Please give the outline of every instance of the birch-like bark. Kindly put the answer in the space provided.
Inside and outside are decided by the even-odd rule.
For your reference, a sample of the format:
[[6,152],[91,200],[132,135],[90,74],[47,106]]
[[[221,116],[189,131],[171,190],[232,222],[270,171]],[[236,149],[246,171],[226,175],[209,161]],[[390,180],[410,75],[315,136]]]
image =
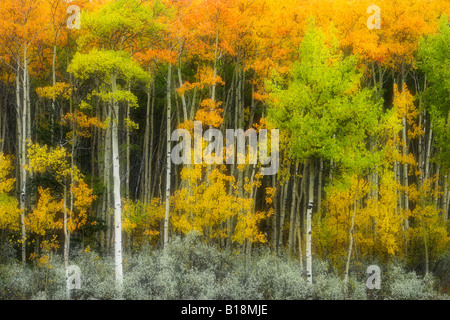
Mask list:
[[[56,43],[57,41],[57,37],[55,40],[55,43],[53,47],[52,66],[52,85],[55,86],[56,84],[56,63],[57,51],[57,47]],[[55,98],[52,98],[51,107],[52,113],[51,111],[50,118],[50,119],[52,127],[53,129],[54,123],[54,115],[56,110],[55,109]],[[53,141],[53,130],[51,130],[51,141]]]
[[323,161],[322,159],[318,160],[320,161],[318,177],[318,192],[317,197],[318,195],[317,202],[317,211],[319,215],[319,220],[320,222],[321,208],[322,188],[322,186],[323,180],[322,182],[323,174]]
[[67,217],[67,187],[65,182],[64,187],[64,196],[63,202],[64,200],[63,206],[64,216],[63,220],[64,234],[64,265],[65,271],[66,297],[67,299],[71,299],[70,298],[69,277],[68,270],[69,265],[68,258],[69,251],[68,246],[68,238]]
[[347,288],[349,269],[351,259],[353,243],[353,239],[354,223],[357,209],[357,205],[356,196],[355,194],[353,213],[351,221],[351,227],[349,233],[349,243],[347,259],[345,270],[344,283],[344,289],[346,293]]
[[[181,100],[182,104],[184,121],[188,121],[187,106],[185,95],[184,92],[179,96],[181,96]],[[179,84],[180,88],[181,88],[183,84],[181,68],[181,57],[179,58],[178,69],[178,76]]]
[[430,160],[431,154],[432,138],[433,134],[432,130],[433,126],[432,122],[430,120],[430,126],[427,144],[427,149],[425,159],[425,182],[430,176]]
[[[130,160],[130,152],[131,134],[130,127],[126,125],[126,171],[125,175],[126,179],[125,186],[125,197],[128,198],[130,197],[130,167],[131,169]],[[131,114],[130,101],[127,101],[127,105],[126,114],[127,119],[131,120]],[[128,91],[131,91],[131,86],[129,82],[128,87]]]
[[[440,176],[440,165],[437,165],[436,168],[436,176],[437,178],[435,182],[435,190],[437,190],[439,186]],[[439,196],[436,196],[434,199],[434,205],[437,210],[438,208]]]
[[27,140],[29,132],[27,127],[29,123],[28,120],[29,114],[28,116],[29,108],[27,102],[27,94],[28,71],[27,64],[28,66],[27,51],[27,46],[28,45],[24,44],[24,58],[23,73],[22,86],[23,90],[22,115],[21,119],[22,123],[22,132],[21,149],[22,153],[21,158],[21,178],[21,183],[20,209],[22,210],[21,218],[22,222],[22,262],[26,262],[26,235],[25,220],[26,200],[27,196],[26,192],[27,176],[27,171],[25,170],[27,149]]
[[[104,184],[106,187],[106,196],[104,199],[104,205],[106,217],[106,227],[107,225],[106,234],[106,249],[107,253],[110,253],[111,245],[111,236],[112,232],[111,223],[111,214],[110,210],[111,202],[111,174],[110,176],[111,168],[111,125],[105,131],[104,141],[105,141],[104,147],[105,151],[104,166],[105,167]],[[111,121],[111,109],[105,106],[105,114],[107,118]]]
[[308,200],[306,218],[306,272],[307,282],[312,285],[312,251],[311,247],[312,225],[311,227],[312,219],[312,214],[314,203],[314,189],[315,171],[314,160],[310,160],[309,177],[309,181]]
[[25,216],[26,202],[25,204],[26,194],[25,195],[26,187],[26,172],[25,168],[26,150],[26,139],[25,130],[24,126],[26,125],[25,116],[26,111],[24,106],[22,105],[20,93],[20,64],[17,68],[16,79],[16,90],[17,124],[18,153],[19,169],[19,188],[20,192],[19,201],[21,213],[21,231],[22,241],[21,245],[22,263],[26,263],[26,239]]
[[297,191],[298,186],[297,179],[299,167],[299,162],[297,159],[295,166],[295,173],[293,179],[293,186],[292,195],[291,208],[290,217],[288,243],[288,250],[289,256],[292,256],[293,252],[295,236],[295,221],[296,197],[298,190]]
[[171,89],[172,85],[171,83],[172,69],[172,65],[173,64],[169,63],[168,71],[167,84],[167,142],[166,140],[167,145],[166,180],[165,205],[164,231],[164,248],[167,248],[169,241],[169,231],[170,199],[171,177],[171,115]]
[[[122,249],[122,238],[121,215],[121,186],[120,171],[119,148],[118,122],[119,120],[119,107],[117,101],[113,100],[112,103],[113,115],[111,123],[112,123],[112,154],[113,176],[113,189],[114,211],[114,246],[115,268],[116,287],[119,292],[122,292],[123,280]],[[111,80],[112,92],[115,93],[117,89],[116,80],[116,75],[112,75]]]
[[[152,110],[152,92],[154,84],[152,83],[148,85],[147,92],[147,97],[146,120],[146,124],[144,138],[143,156],[144,166],[144,178],[142,182],[143,190],[142,195],[143,193],[142,202],[145,204],[149,203],[150,194],[151,174],[151,152],[150,145],[152,142],[150,135],[153,131],[151,127],[153,123]],[[151,76],[151,69],[150,66],[148,71]]]
[[[403,169],[403,185],[406,189],[405,188],[404,201],[404,207],[403,205],[404,210],[409,210],[409,198],[407,189],[408,187],[408,164],[404,162]],[[403,124],[402,133],[403,145],[402,150],[404,158],[405,157],[407,156],[407,150],[408,142],[407,144],[406,123],[406,117],[404,116],[402,120]],[[407,218],[406,217],[404,226],[407,231],[409,228],[409,222]]]

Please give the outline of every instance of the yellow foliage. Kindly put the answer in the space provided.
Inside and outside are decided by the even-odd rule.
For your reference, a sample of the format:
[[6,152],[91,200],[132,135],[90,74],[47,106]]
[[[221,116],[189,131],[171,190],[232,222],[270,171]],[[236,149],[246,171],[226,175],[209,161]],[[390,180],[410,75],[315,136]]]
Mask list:
[[8,178],[10,175],[13,169],[12,162],[13,159],[11,155],[5,155],[2,153],[0,153],[0,194],[6,193],[5,194],[9,193],[13,189],[15,181],[15,179],[13,178]]
[[38,191],[39,195],[39,200],[36,209],[34,210],[25,217],[25,223],[27,230],[33,233],[44,236],[46,235],[48,231],[62,228],[62,223],[58,219],[57,215],[63,212],[63,202],[54,200],[51,194],[49,189],[44,189],[39,187]]
[[54,174],[56,178],[60,181],[64,180],[64,175],[67,174],[68,167],[67,160],[66,160],[69,156],[67,152],[64,148],[58,146],[54,150],[50,150],[47,145],[42,146],[38,144],[31,144],[31,142],[28,146],[28,152],[29,164],[26,168],[27,170],[31,170],[36,173],[43,173],[49,171]]
[[257,211],[256,213],[250,212],[244,215],[239,215],[237,221],[233,236],[231,238],[232,240],[237,242],[241,244],[246,240],[252,242],[256,242],[265,243],[266,239],[265,235],[259,230],[259,223],[263,220],[269,217],[273,214],[273,210],[269,210],[268,213]]
[[75,113],[69,113],[64,115],[61,120],[61,124],[66,124],[71,123],[76,126],[75,131],[76,134],[86,138],[91,138],[91,132],[94,128],[107,129],[107,124],[103,122],[99,121],[97,117],[89,117],[83,113],[79,111]]
[[200,121],[205,125],[210,125],[216,128],[222,124],[223,120],[220,114],[224,111],[220,107],[223,102],[214,101],[210,99],[206,99],[201,102],[200,107],[196,114],[195,120]]
[[414,138],[424,133],[421,125],[417,126],[415,123],[415,120],[419,113],[413,102],[414,100],[414,96],[412,96],[405,83],[400,93],[396,84],[394,84],[394,99],[393,104],[396,111],[396,115],[399,119],[405,117],[407,122],[414,129],[408,131],[408,135],[410,138]]
[[[83,180],[83,176],[79,170],[75,167],[71,168],[68,161],[70,156],[65,149],[59,146],[50,151],[47,145],[42,146],[38,144],[29,144],[28,155],[30,160],[27,169],[32,170],[36,173],[51,173],[61,185],[70,187],[73,195],[73,204],[78,214],[75,216],[67,207],[66,210],[68,216],[67,225],[67,229],[72,232],[86,223],[87,219],[87,211],[96,198],[92,191]],[[49,196],[48,192],[43,192],[43,201],[51,202],[45,198]],[[58,228],[62,228],[62,222],[58,221]],[[63,200],[60,201],[61,207],[63,209]]]
[[160,204],[160,199],[156,198],[146,205],[139,201],[135,202],[130,199],[123,199],[122,218],[122,230],[133,236],[134,243],[137,245],[141,245],[145,243],[147,239],[154,240],[159,234],[159,229],[160,223],[164,217],[164,206]]
[[266,190],[266,195],[265,200],[267,204],[272,204],[274,199],[275,194],[277,189],[276,187],[267,187]]
[[18,202],[15,198],[8,196],[4,194],[0,194],[0,229],[7,229],[11,231],[15,231],[19,230],[20,222],[20,216],[21,212],[18,208]]
[[191,90],[196,89],[194,88],[201,90],[218,84],[223,86],[224,82],[220,76],[214,76],[214,71],[211,67],[201,66],[198,70],[196,77],[198,81],[191,83],[186,81],[181,87],[177,89],[178,95],[182,95]]
[[14,178],[8,178],[10,174],[13,169],[12,164],[12,156],[6,155],[6,156],[2,153],[0,153],[0,229],[7,229],[11,231],[15,231],[19,230],[20,216],[21,211],[18,208],[18,201],[14,198],[8,195],[9,192],[11,192],[14,186],[15,180]]
[[[182,169],[182,178],[189,186],[175,192],[171,202],[173,208],[172,223],[174,229],[184,234],[195,230],[211,239],[218,239],[230,236],[232,240],[241,243],[245,240],[253,242],[265,242],[265,238],[258,228],[259,222],[267,217],[271,213],[253,211],[253,199],[239,194],[235,180],[233,176],[228,176],[222,172],[224,166],[219,166],[206,172],[206,179],[203,179],[202,166],[198,165]],[[247,193],[251,193],[252,188],[260,184],[259,178],[247,183],[243,188]],[[230,222],[235,219],[235,225]]]
[[386,259],[403,254],[405,236],[403,229],[405,221],[409,217],[409,212],[398,212],[397,207],[397,185],[392,172],[386,170],[380,177],[380,185],[378,198],[366,199],[370,186],[365,180],[353,178],[351,186],[344,190],[332,189],[325,202],[326,213],[323,219],[314,218],[318,228],[313,244],[316,243],[319,254],[327,255],[337,267],[342,267],[347,255],[352,216],[356,207],[353,234],[354,245],[358,248],[352,252],[361,256],[370,255],[378,255],[381,259]]
[[411,225],[407,232],[408,239],[412,248],[416,248],[421,251],[425,250],[425,240],[427,243],[427,248],[430,258],[435,258],[444,251],[450,249],[450,238],[448,233],[447,224],[444,215],[446,214],[434,206],[433,201],[442,195],[440,187],[435,184],[439,176],[434,176],[424,181],[420,187],[415,184],[410,185],[407,190],[409,198],[414,205],[414,209],[410,212],[411,221]]
[[[391,256],[402,254],[404,240],[403,225],[408,216],[408,212],[396,212],[398,200],[397,191],[398,186],[395,180],[393,172],[385,171],[381,176],[379,195],[379,199],[373,199],[369,200],[367,206],[364,210],[371,216],[374,222],[373,231],[374,234],[367,234],[366,237],[374,237],[374,250],[380,254],[384,258]],[[367,248],[367,252],[373,252],[371,248]]]
[[66,83],[57,82],[54,86],[50,86],[38,88],[36,90],[37,94],[42,98],[51,99],[53,100],[59,98],[69,99],[72,93],[72,89],[70,88],[70,84]]
[[73,214],[71,214],[67,225],[69,230],[72,232],[76,229],[86,224],[87,220],[87,211],[91,206],[96,199],[98,197],[93,194],[93,190],[89,188],[87,184],[81,179],[76,181],[71,185],[74,198],[74,205],[78,212],[78,214],[75,218]]

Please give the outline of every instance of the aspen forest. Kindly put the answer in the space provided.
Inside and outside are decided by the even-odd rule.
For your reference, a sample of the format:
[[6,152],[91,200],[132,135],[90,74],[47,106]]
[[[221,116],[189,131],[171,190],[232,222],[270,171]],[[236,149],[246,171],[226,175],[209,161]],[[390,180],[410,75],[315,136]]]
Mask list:
[[450,20],[450,0],[0,0],[0,300],[84,300],[88,299],[163,300],[391,300],[450,299]]

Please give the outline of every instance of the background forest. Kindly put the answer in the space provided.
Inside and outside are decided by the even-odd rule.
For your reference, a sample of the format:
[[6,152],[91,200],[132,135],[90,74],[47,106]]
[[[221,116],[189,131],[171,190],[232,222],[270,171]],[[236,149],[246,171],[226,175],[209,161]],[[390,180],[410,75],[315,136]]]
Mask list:
[[[430,299],[447,298],[450,285],[449,191],[450,147],[450,28],[449,24],[450,2],[446,0],[249,0],[79,0],[0,0],[0,299],[188,299]],[[276,175],[260,175],[261,164],[244,164],[173,164],[171,133],[178,128],[194,133],[194,121],[202,121],[204,130],[215,127],[225,133],[227,129],[279,129],[279,169]],[[366,269],[372,264],[381,267],[381,289],[368,290]],[[74,264],[81,271],[81,289],[71,290],[69,284]]]

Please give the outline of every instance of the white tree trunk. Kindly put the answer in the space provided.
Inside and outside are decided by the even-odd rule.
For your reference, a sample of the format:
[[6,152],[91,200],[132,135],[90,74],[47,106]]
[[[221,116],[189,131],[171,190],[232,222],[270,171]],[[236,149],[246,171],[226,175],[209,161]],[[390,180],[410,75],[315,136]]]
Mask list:
[[69,277],[68,270],[69,265],[68,260],[69,249],[68,248],[68,239],[67,218],[67,188],[65,184],[64,187],[64,201],[63,205],[64,211],[64,222],[63,220],[64,228],[64,262],[66,290],[66,299],[70,299]]
[[297,187],[298,189],[297,179],[299,167],[299,162],[297,159],[295,166],[295,173],[293,179],[293,187],[291,204],[290,221],[289,226],[288,247],[288,252],[290,256],[292,256],[294,247],[295,235],[295,219],[296,205]]
[[347,288],[349,269],[351,259],[353,242],[353,238],[354,224],[357,208],[356,193],[355,195],[353,213],[351,221],[351,227],[349,233],[349,243],[347,259],[345,271],[344,282],[344,288],[345,292],[347,292]]
[[27,127],[29,122],[28,123],[29,113],[28,100],[27,98],[28,94],[27,90],[28,74],[27,44],[24,44],[24,54],[23,77],[22,81],[23,93],[22,112],[21,119],[22,125],[21,123],[22,134],[20,143],[21,143],[21,152],[20,166],[21,174],[20,178],[21,182],[20,208],[22,211],[21,217],[22,223],[22,262],[26,262],[26,234],[25,221],[26,199],[26,194],[27,172],[25,168],[26,163],[27,147],[26,145],[29,132]]
[[[113,114],[111,124],[112,122],[112,151],[113,173],[113,187],[114,209],[114,230],[115,268],[116,286],[119,292],[121,292],[123,283],[122,249],[122,239],[121,216],[121,185],[120,172],[119,149],[118,123],[119,117],[119,109],[117,101],[113,101]],[[116,76],[113,74],[111,83],[113,94],[116,90]]]
[[172,65],[173,64],[169,63],[167,83],[167,156],[166,181],[165,204],[164,232],[164,248],[166,248],[168,244],[169,240],[169,229],[170,199],[171,177],[171,115],[171,81]]
[[314,203],[314,181],[315,175],[314,160],[310,160],[309,181],[308,202],[307,206],[306,227],[306,272],[307,282],[312,285],[312,254],[311,245],[312,225],[311,227],[312,219],[312,214]]
[[[402,148],[403,156],[406,157],[407,155],[408,149],[406,129],[406,117],[404,116],[402,120],[403,124],[402,134],[402,138],[404,143]],[[408,165],[406,162],[403,166],[403,185],[406,189],[404,190],[407,190],[408,186]],[[409,192],[405,191],[404,200],[404,210],[409,210],[409,198],[408,193]],[[409,226],[409,222],[407,218],[405,221],[405,229],[408,230]]]
[[22,242],[21,246],[22,262],[25,263],[26,259],[26,230],[24,220],[25,222],[25,213],[26,205],[25,201],[26,197],[26,172],[25,168],[26,152],[26,130],[24,127],[26,124],[26,111],[25,106],[23,106],[21,102],[20,91],[20,66],[18,66],[16,77],[16,93],[17,115],[17,128],[18,150],[19,172],[19,189],[20,191],[19,200],[21,212],[21,224]]

